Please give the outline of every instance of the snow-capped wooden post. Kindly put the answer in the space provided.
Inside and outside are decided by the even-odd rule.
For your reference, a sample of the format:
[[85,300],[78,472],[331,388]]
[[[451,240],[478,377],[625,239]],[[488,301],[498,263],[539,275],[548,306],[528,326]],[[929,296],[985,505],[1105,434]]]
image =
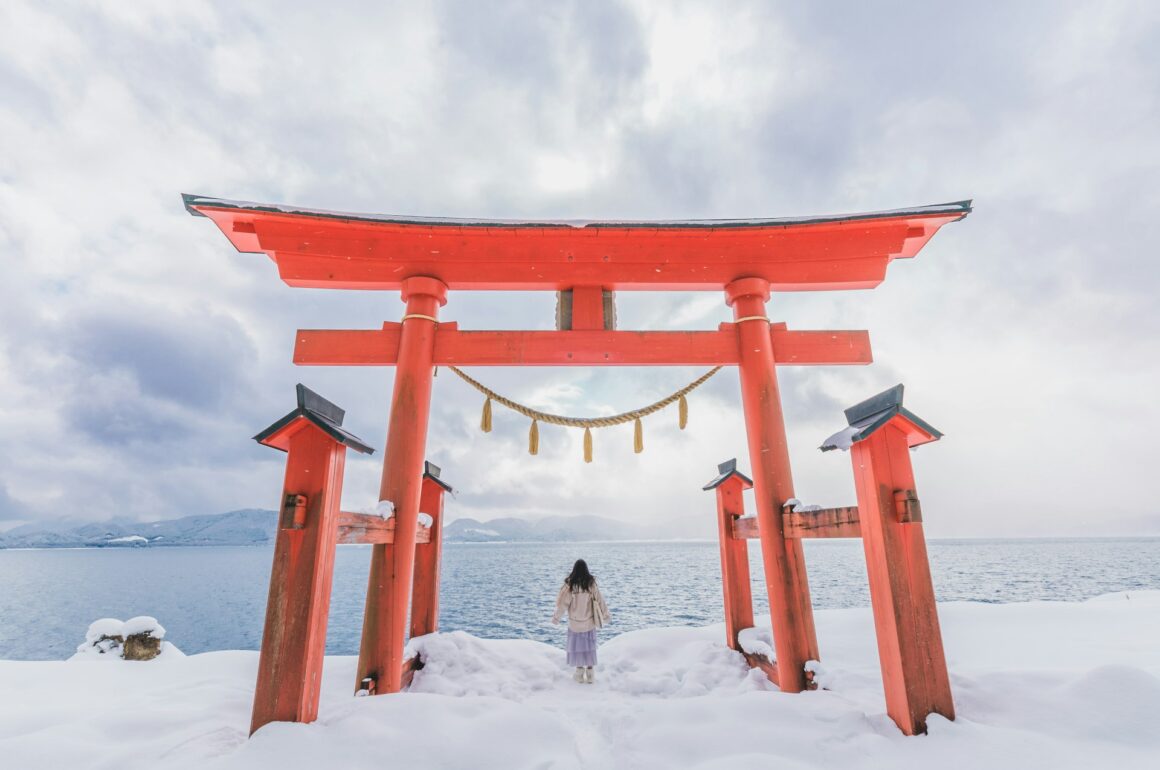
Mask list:
[[441,468],[429,462],[425,462],[420,499],[419,512],[431,517],[429,542],[416,546],[410,634],[412,638],[435,632],[438,628],[439,592],[443,519],[443,500],[445,492],[452,492],[452,487],[440,478]]
[[312,722],[317,716],[322,672],[346,447],[368,454],[374,450],[342,428],[345,411],[300,384],[296,387],[298,408],[254,437],[258,443],[288,452],[251,724],[251,733],[272,721]]
[[393,508],[396,525],[392,544],[376,544],[373,549],[356,685],[356,691],[366,689],[364,680],[372,680],[374,694],[397,693],[402,687],[404,649],[415,562],[417,532],[434,367],[433,359],[439,308],[446,303],[447,286],[438,279],[420,276],[403,279],[400,293],[407,307],[402,319],[379,501],[387,501]]
[[735,458],[718,465],[719,475],[703,487],[703,491],[715,490],[717,506],[725,622],[727,646],[735,650],[741,651],[738,636],[739,632],[754,625],[747,540],[734,538],[734,523],[745,514],[742,492],[753,487],[753,481],[737,470]]
[[794,494],[771,336],[771,326],[766,314],[765,304],[770,295],[770,282],[764,278],[749,277],[735,280],[725,286],[726,297],[734,312],[739,358],[739,372],[751,466],[753,471],[758,525],[779,675],[779,688],[786,692],[800,692],[808,687],[804,663],[819,657],[801,540],[785,538],[783,534],[782,507]]
[[849,448],[854,470],[859,516],[888,713],[905,734],[925,733],[927,715],[937,713],[954,720],[954,707],[946,665],[909,448],[939,440],[942,434],[902,406],[903,386],[899,385],[845,410],[848,427],[826,440],[821,450]]

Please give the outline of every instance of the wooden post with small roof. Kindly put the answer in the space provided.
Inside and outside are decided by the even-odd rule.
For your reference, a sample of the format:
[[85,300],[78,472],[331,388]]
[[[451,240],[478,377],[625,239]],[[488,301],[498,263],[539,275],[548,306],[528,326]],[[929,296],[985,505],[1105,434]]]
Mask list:
[[733,538],[734,523],[745,515],[742,492],[753,487],[752,480],[737,470],[736,458],[718,464],[718,476],[703,487],[704,491],[715,490],[717,504],[722,583],[727,646],[735,650],[741,651],[738,636],[739,632],[754,625],[747,540]]
[[297,408],[254,437],[259,443],[287,452],[287,458],[252,716],[251,733],[272,721],[312,722],[316,717],[321,683],[346,449],[368,454],[374,450],[342,427],[345,411],[300,384],[297,388]]
[[905,734],[925,733],[927,715],[935,712],[953,720],[955,715],[922,524],[909,449],[939,440],[943,434],[902,406],[904,387],[900,384],[844,411],[849,425],[823,442],[821,450],[850,449],[858,501],[858,515],[868,571],[870,592],[888,713]]
[[410,632],[411,639],[438,631],[439,584],[442,544],[443,512],[443,501],[445,493],[453,492],[452,487],[440,478],[441,467],[425,461],[419,508],[420,514],[430,516],[430,538],[428,543],[416,545]]

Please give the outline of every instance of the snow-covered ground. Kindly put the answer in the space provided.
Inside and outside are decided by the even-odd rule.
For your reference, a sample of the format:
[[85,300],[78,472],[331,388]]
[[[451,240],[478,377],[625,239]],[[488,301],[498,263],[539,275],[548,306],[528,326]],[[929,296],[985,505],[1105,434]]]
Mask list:
[[488,641],[453,632],[415,640],[428,662],[408,694],[354,699],[355,659],[340,656],[327,659],[320,720],[312,725],[271,724],[246,740],[257,655],[251,652],[220,652],[135,663],[90,656],[67,662],[0,662],[0,766],[16,768],[362,768],[777,768],[784,770],[811,768],[1053,768],[1160,768],[1160,591],[1114,594],[1082,603],[942,604],[940,610],[959,718],[954,723],[932,716],[929,736],[905,738],[885,716],[869,609],[818,611],[825,691],[788,696],[774,691],[721,643],[722,627],[658,629],[623,634],[600,647],[601,665],[594,686],[573,683],[560,650],[531,641]]

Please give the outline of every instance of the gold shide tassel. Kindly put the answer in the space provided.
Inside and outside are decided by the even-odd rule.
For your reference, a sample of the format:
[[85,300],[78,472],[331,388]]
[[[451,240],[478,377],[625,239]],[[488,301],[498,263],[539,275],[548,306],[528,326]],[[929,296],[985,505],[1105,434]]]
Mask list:
[[481,428],[483,432],[488,433],[492,432],[492,400],[489,396],[485,401],[482,412],[481,421]]
[[584,433],[583,441],[584,459],[585,463],[591,463],[593,458],[593,447],[592,436],[590,428],[586,427]]
[[640,454],[643,450],[643,431],[642,422],[638,416],[634,421],[634,453]]
[[529,431],[529,441],[528,450],[530,455],[538,455],[539,443],[539,439],[538,420],[533,419]]
[[682,431],[686,428],[688,420],[688,404],[685,395],[681,395],[678,402],[679,423],[679,427]]

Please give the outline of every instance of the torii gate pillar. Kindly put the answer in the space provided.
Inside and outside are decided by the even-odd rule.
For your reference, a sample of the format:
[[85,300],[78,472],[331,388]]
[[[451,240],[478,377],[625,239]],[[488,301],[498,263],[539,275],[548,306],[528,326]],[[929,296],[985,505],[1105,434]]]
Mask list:
[[387,501],[393,506],[396,526],[393,544],[375,544],[372,555],[356,686],[359,690],[365,678],[373,679],[377,693],[392,693],[401,690],[404,649],[415,561],[416,541],[432,387],[434,346],[439,308],[446,303],[447,286],[438,279],[419,276],[402,280],[401,294],[407,308],[402,321],[379,501]]
[[784,538],[782,508],[786,501],[794,497],[789,458],[770,330],[765,304],[770,295],[770,283],[763,278],[749,277],[735,280],[725,286],[727,302],[734,310],[739,356],[739,370],[742,398],[754,485],[762,554],[778,668],[780,690],[787,692],[799,692],[807,688],[804,663],[819,656],[801,540]]

